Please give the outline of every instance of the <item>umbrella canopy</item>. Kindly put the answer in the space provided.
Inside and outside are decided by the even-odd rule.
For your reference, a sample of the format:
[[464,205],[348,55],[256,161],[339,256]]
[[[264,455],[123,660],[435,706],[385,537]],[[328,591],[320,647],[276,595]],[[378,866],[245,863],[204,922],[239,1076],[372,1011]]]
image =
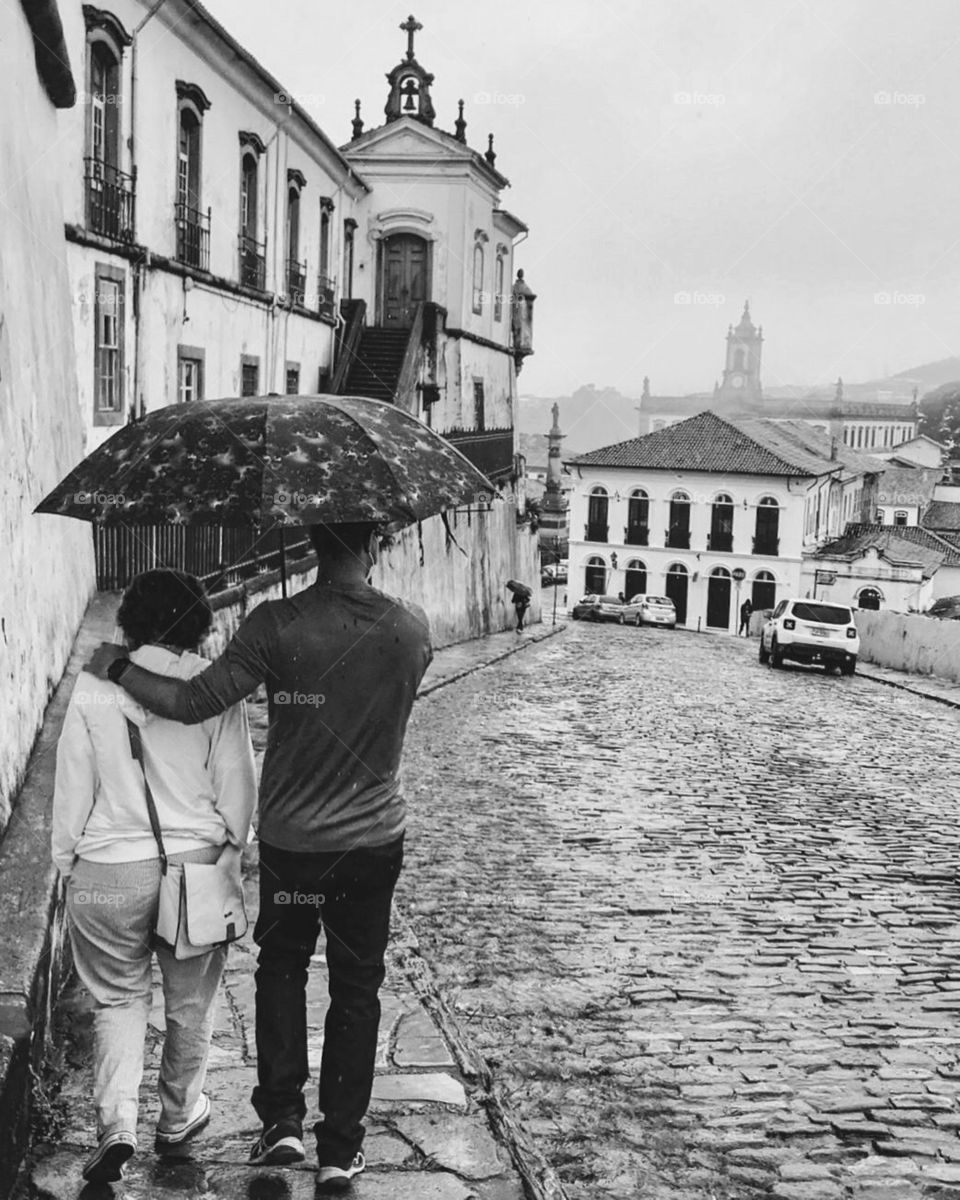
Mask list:
[[353,396],[319,395],[224,399],[175,405],[153,411],[139,422],[125,426],[92,452],[38,505],[35,511],[70,516],[103,524],[280,526],[372,521],[398,528],[495,492],[493,485],[465,456],[412,415],[387,402]]

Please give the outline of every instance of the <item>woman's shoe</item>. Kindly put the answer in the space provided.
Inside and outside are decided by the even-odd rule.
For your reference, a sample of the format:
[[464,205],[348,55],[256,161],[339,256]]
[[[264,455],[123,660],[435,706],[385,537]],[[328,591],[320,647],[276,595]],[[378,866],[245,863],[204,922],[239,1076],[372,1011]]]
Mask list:
[[107,1183],[119,1181],[124,1176],[124,1165],[137,1151],[137,1140],[134,1133],[122,1130],[101,1136],[96,1149],[86,1161],[82,1170],[83,1178],[89,1183]]
[[211,1113],[211,1103],[208,1096],[202,1093],[194,1107],[194,1112],[190,1120],[170,1130],[161,1130],[158,1125],[155,1138],[155,1148],[158,1153],[181,1145],[197,1134],[209,1124]]

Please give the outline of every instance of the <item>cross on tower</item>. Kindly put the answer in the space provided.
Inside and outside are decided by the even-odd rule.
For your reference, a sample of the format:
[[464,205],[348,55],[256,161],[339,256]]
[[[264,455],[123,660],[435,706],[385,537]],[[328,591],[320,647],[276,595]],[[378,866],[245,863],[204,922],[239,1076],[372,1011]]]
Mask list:
[[416,21],[412,13],[405,22],[400,24],[399,28],[408,34],[408,45],[406,54],[407,60],[412,61],[414,58],[414,37],[415,33],[423,28],[422,24]]

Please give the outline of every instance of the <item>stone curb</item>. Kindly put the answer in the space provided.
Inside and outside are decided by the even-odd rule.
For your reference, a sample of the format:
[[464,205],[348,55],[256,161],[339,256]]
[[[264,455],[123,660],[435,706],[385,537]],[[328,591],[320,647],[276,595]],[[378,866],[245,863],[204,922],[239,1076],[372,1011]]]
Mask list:
[[[562,632],[566,625],[559,623],[555,626],[545,626],[530,632],[529,636],[522,638],[508,648],[452,673],[431,681],[421,686],[417,693],[417,699],[428,695],[440,688],[458,681],[479,670],[497,663],[529,646],[540,642]],[[436,654],[442,654],[444,650],[452,650],[467,643],[457,643],[452,646],[440,648]],[[480,641],[484,639],[470,639]],[[499,636],[495,634],[487,636]]]
[[395,908],[393,947],[405,972],[421,1002],[451,1048],[461,1072],[477,1089],[472,1095],[485,1109],[490,1126],[497,1140],[505,1146],[530,1200],[567,1200],[567,1195],[558,1176],[512,1114],[487,1063],[469,1044],[440,992],[430,967],[421,952],[417,935],[403,912]]
[[[861,662],[857,666],[857,674],[863,678],[895,689],[905,691],[912,694],[955,709],[960,709],[960,701],[956,700],[920,686],[916,686],[875,673],[868,668],[873,664],[865,664]],[[915,678],[913,675],[907,678]]]

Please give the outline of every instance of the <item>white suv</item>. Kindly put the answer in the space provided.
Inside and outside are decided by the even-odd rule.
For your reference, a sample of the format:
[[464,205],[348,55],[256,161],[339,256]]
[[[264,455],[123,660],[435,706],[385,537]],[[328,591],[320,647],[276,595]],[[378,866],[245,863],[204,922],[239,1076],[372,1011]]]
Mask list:
[[828,670],[838,666],[842,674],[851,675],[855,673],[860,641],[852,610],[847,606],[817,600],[787,599],[780,602],[762,628],[759,649],[759,661],[780,668],[785,658],[805,663],[820,663]]

